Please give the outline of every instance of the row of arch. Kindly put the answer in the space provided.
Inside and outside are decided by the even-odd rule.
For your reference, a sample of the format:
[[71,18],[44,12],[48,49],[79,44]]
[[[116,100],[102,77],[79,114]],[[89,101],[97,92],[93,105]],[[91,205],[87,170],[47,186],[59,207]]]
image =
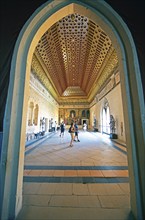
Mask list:
[[[102,123],[101,128],[102,126],[101,131],[104,133],[110,134],[110,111],[109,104],[106,98],[104,104],[104,105],[102,109],[100,115]],[[37,126],[38,124],[39,109],[39,105],[31,101],[29,104],[28,111],[28,126],[33,126],[31,125]],[[89,118],[90,114],[90,111],[88,110],[82,110],[82,117],[84,117]],[[76,113],[75,110],[71,110],[70,112],[70,116],[71,118],[76,117]],[[94,116],[93,115],[93,120],[94,122],[93,127],[97,127],[98,126],[96,117]]]
[[[85,117],[88,118],[90,117],[90,111],[88,110],[82,110],[81,117]],[[76,111],[75,110],[71,110],[70,113],[70,117],[72,118],[76,117]]]

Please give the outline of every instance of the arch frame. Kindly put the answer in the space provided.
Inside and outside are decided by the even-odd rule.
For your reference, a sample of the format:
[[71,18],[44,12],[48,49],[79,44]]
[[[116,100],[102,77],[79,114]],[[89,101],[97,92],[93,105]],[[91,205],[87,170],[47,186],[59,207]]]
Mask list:
[[24,136],[26,128],[26,114],[29,92],[29,82],[32,56],[35,48],[40,38],[46,30],[46,24],[52,26],[51,25],[64,16],[70,13],[75,13],[81,9],[81,13],[87,14],[88,17],[101,26],[105,27],[104,29],[112,41],[117,52],[119,60],[119,65],[121,81],[121,88],[123,100],[123,107],[125,119],[125,123],[128,151],[129,170],[131,194],[131,205],[133,216],[137,219],[143,219],[144,214],[143,207],[145,207],[145,196],[144,189],[145,179],[142,168],[145,167],[145,161],[143,153],[145,149],[145,115],[143,94],[138,59],[134,42],[130,32],[127,26],[116,12],[104,1],[99,1],[79,0],[81,1],[73,0],[66,0],[56,1],[52,0],[47,2],[37,9],[26,23],[20,33],[16,43],[11,64],[10,81],[4,119],[4,130],[2,146],[1,163],[1,183],[2,197],[1,195],[2,212],[1,219],[14,219],[19,212],[22,206],[22,197],[23,175],[24,160],[25,140]]

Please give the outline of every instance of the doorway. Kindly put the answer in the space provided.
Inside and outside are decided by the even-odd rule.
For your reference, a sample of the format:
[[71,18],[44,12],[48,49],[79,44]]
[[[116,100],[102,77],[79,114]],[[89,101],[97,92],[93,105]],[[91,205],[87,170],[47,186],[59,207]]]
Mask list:
[[[25,139],[24,135],[26,128],[26,114],[29,92],[29,81],[32,57],[34,49],[43,33],[58,20],[69,13],[80,13],[84,14],[92,19],[100,25],[104,25],[104,29],[111,39],[116,48],[119,57],[119,61],[121,76],[122,91],[125,120],[125,127],[128,132],[127,144],[128,146],[128,156],[130,176],[131,192],[133,200],[131,201],[132,211],[135,217],[139,219],[143,219],[144,195],[142,194],[144,185],[144,180],[141,178],[143,175],[144,160],[142,160],[142,153],[144,149],[145,132],[141,115],[145,115],[144,110],[143,91],[142,93],[139,65],[136,50],[133,40],[127,27],[122,20],[103,0],[96,3],[88,0],[84,5],[72,3],[69,6],[66,1],[62,1],[58,6],[58,1],[44,4],[39,10],[37,10],[29,20],[21,32],[16,44],[13,56],[11,72],[11,78],[9,86],[8,97],[6,107],[6,112],[4,120],[4,134],[2,148],[3,160],[11,165],[9,166],[2,165],[3,178],[2,183],[3,192],[3,197],[2,201],[3,205],[3,209],[2,216],[6,219],[17,215],[22,205],[22,192],[24,159]],[[140,112],[139,117],[135,112]],[[16,199],[11,195],[17,195]],[[51,14],[53,16],[47,16]]]
[[87,124],[88,127],[88,123],[90,121],[87,119],[82,119],[82,125],[85,124]]
[[106,134],[110,134],[110,123],[109,125],[110,121],[110,114],[109,105],[107,104],[105,104],[104,108],[103,106],[102,115],[102,132]]

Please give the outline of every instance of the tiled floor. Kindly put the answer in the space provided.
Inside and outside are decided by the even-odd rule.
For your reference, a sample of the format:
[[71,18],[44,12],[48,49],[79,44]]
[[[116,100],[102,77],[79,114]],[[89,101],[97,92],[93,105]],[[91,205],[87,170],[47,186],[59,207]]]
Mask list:
[[70,135],[66,130],[64,138],[59,138],[59,133],[55,133],[38,145],[28,146],[26,150],[24,173],[23,198],[23,206],[17,220],[26,220],[30,219],[37,220],[95,220],[127,220],[130,212],[130,201],[128,169],[126,148],[116,143],[112,143],[107,137],[97,133],[80,131],[79,136],[80,142],[74,142],[73,147],[69,147]]

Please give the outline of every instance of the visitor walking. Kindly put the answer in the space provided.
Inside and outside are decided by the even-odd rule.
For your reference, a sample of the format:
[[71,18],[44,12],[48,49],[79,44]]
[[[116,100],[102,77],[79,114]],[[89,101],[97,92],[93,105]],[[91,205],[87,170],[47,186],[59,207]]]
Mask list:
[[75,131],[74,122],[72,122],[70,128],[69,127],[69,132],[71,136],[70,147],[72,147],[73,146],[74,136]]
[[63,137],[64,136],[65,126],[63,120],[60,126],[60,137]]
[[76,141],[80,142],[80,140],[78,138],[78,126],[76,121],[74,125],[75,129],[75,134],[74,141]]

